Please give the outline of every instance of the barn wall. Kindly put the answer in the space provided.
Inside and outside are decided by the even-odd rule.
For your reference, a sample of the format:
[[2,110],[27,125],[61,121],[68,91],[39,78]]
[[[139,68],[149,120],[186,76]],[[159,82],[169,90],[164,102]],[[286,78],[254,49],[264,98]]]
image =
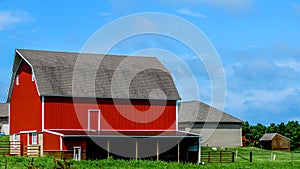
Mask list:
[[[176,130],[176,101],[168,101],[165,105],[165,101],[157,101],[149,103],[147,100],[132,100],[130,103],[126,100],[118,100],[114,102],[112,99],[99,99],[95,100],[91,99],[78,99],[73,103],[72,98],[45,97],[45,129],[88,129],[88,110],[100,110],[101,114],[100,121],[100,129],[103,130],[143,130],[169,130],[167,129]],[[93,102],[98,102],[94,104]]]
[[290,141],[287,139],[279,135],[275,135],[275,136],[272,141],[272,150],[288,151],[290,151]]
[[213,146],[222,147],[220,146],[229,147],[233,147],[242,146],[242,130],[240,129],[199,129],[195,128],[190,130],[189,128],[186,128],[186,130],[191,132],[201,134],[203,139],[201,143],[202,146],[206,146],[208,143],[208,146]]
[[10,116],[9,120],[10,130],[10,134],[15,134],[21,131],[36,130],[41,131],[41,100],[38,93],[36,86],[35,81],[36,80],[32,81],[32,74],[31,67],[27,63],[23,61],[17,73],[19,77],[19,85],[15,85],[17,80],[14,81],[11,99],[10,102]]
[[60,136],[52,134],[45,132],[43,134],[43,151],[60,151]]
[[86,140],[78,138],[73,138],[71,139],[63,139],[63,151],[73,151],[74,149],[74,147],[80,146],[82,151],[86,150]]

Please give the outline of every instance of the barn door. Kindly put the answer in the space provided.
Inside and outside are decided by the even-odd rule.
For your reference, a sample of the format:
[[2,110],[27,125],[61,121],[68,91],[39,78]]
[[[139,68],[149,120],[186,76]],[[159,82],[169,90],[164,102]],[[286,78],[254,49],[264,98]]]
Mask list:
[[89,110],[88,113],[88,130],[100,130],[100,110]]

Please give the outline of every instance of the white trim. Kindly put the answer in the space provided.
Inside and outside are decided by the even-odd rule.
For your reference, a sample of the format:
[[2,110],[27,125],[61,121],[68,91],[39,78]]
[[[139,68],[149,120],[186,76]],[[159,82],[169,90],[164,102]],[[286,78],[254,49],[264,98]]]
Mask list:
[[174,130],[164,130],[158,129],[160,130],[156,129],[152,129],[148,130],[143,129],[143,130],[138,129],[134,130],[130,129],[128,130],[124,129],[126,130],[122,129],[123,130],[112,129],[103,129],[100,131],[118,131],[116,132],[121,131],[138,131],[136,132],[143,131],[168,131],[166,132],[172,131],[177,132],[175,131],[179,132],[183,132],[182,131]]
[[98,123],[97,121],[98,125],[97,127],[98,129],[96,130],[100,131],[100,110],[96,109],[89,109],[88,112],[88,130],[91,130],[90,121],[90,116],[91,112],[99,113],[98,114]]
[[26,134],[30,133],[37,132],[37,130],[29,130],[25,131],[21,131],[18,133],[22,134]]
[[42,107],[41,114],[42,118],[41,116],[42,120],[41,118],[42,122],[42,132],[44,129],[44,96],[42,96]]
[[[21,60],[17,63],[16,68],[17,66],[15,73],[13,67],[12,69],[12,73],[10,77],[10,84],[7,92],[7,96],[6,100],[7,102],[9,97],[11,100],[11,97],[12,91],[14,87],[15,77],[19,69],[22,62],[22,60]],[[16,60],[16,54],[13,62],[13,64]],[[14,68],[14,65],[13,66]]]
[[21,58],[22,56],[22,58],[26,63],[27,61],[27,65],[28,63],[32,68],[32,66],[28,60],[26,58],[25,60],[25,56],[24,58],[18,50],[16,50],[16,54],[17,52]]
[[[16,50],[16,54],[17,52],[21,58],[31,67],[32,73],[33,74],[35,74],[34,71],[33,67],[27,59],[23,56],[22,55],[18,50]],[[37,81],[35,78],[35,82],[37,90],[39,96],[41,96],[38,88]]]
[[[116,132],[121,131],[169,131],[167,132],[171,131],[184,132],[186,131],[172,130],[167,130],[169,129],[164,130],[160,129],[148,129],[150,130],[140,129],[142,130],[138,129],[134,130],[130,129],[126,130],[126,129],[119,130],[115,129],[101,129],[101,131],[118,131]],[[44,131],[54,130],[59,131],[89,131],[86,129],[44,129]],[[195,133],[186,132],[186,133],[195,134]],[[52,132],[54,131],[49,131]]]
[[62,141],[62,137],[60,137],[60,151],[63,151]]
[[[126,130],[122,129],[124,130],[109,129],[101,129],[101,131],[176,131],[178,130],[162,130],[154,129],[148,130],[142,129],[144,130],[137,130],[139,129],[135,130],[129,129],[130,130]],[[43,129],[48,131],[50,130],[65,131],[89,131],[86,129]],[[180,132],[181,132],[183,131],[178,131]]]
[[32,82],[36,81],[35,80],[35,75],[33,69],[31,69],[32,73]]
[[178,123],[179,109],[178,111],[179,107],[178,105],[179,105],[178,100],[177,99],[176,104],[176,131],[178,131]]
[[51,134],[56,135],[63,137],[64,135],[60,133],[47,130],[43,130],[43,132],[46,132]]
[[197,133],[194,133],[186,131],[177,131],[180,132],[188,134],[191,134],[199,136],[201,136],[202,139],[202,135]]
[[8,119],[9,117],[8,121],[9,125],[8,133],[6,134],[10,135],[10,126],[11,122],[9,121],[11,120],[10,116],[11,118],[10,111],[11,113],[10,108],[10,101],[8,104],[8,116],[9,114]]
[[47,131],[52,132],[54,132],[49,130],[65,131],[87,131],[87,129],[44,129],[44,131]]

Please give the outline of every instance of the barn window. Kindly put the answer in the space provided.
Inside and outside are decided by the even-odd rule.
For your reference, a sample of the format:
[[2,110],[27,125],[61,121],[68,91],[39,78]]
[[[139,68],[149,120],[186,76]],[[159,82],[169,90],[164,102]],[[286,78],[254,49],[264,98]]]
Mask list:
[[19,75],[17,75],[16,78],[16,85],[19,85]]
[[34,144],[37,144],[37,133],[35,132],[33,133],[31,133],[32,143],[32,144],[36,145]]
[[12,135],[13,147],[13,148],[17,148],[17,140],[18,142],[17,136],[18,135],[14,134]]

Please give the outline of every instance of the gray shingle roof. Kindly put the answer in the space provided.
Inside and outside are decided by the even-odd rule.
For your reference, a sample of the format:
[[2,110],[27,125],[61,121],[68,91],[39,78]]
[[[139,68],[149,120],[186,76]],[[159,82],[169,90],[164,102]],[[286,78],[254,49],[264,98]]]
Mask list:
[[81,53],[67,52],[42,51],[38,50],[18,50],[16,52],[14,69],[16,69],[16,62],[21,58],[27,60],[33,68],[38,90],[41,96],[85,97],[110,98],[148,99],[149,97],[153,99],[163,99],[176,100],[180,99],[172,78],[167,69],[154,57],[123,56]]
[[290,140],[290,139],[280,134],[276,133],[266,133],[261,137],[260,141],[270,141],[277,135],[278,135],[287,139]]
[[212,107],[199,101],[189,101],[187,102],[183,102],[179,103],[179,123],[188,122],[233,122],[242,123],[243,121],[237,118],[219,110]]
[[9,109],[8,104],[2,104],[1,102],[0,107],[0,117],[8,117],[9,113],[8,107]]

